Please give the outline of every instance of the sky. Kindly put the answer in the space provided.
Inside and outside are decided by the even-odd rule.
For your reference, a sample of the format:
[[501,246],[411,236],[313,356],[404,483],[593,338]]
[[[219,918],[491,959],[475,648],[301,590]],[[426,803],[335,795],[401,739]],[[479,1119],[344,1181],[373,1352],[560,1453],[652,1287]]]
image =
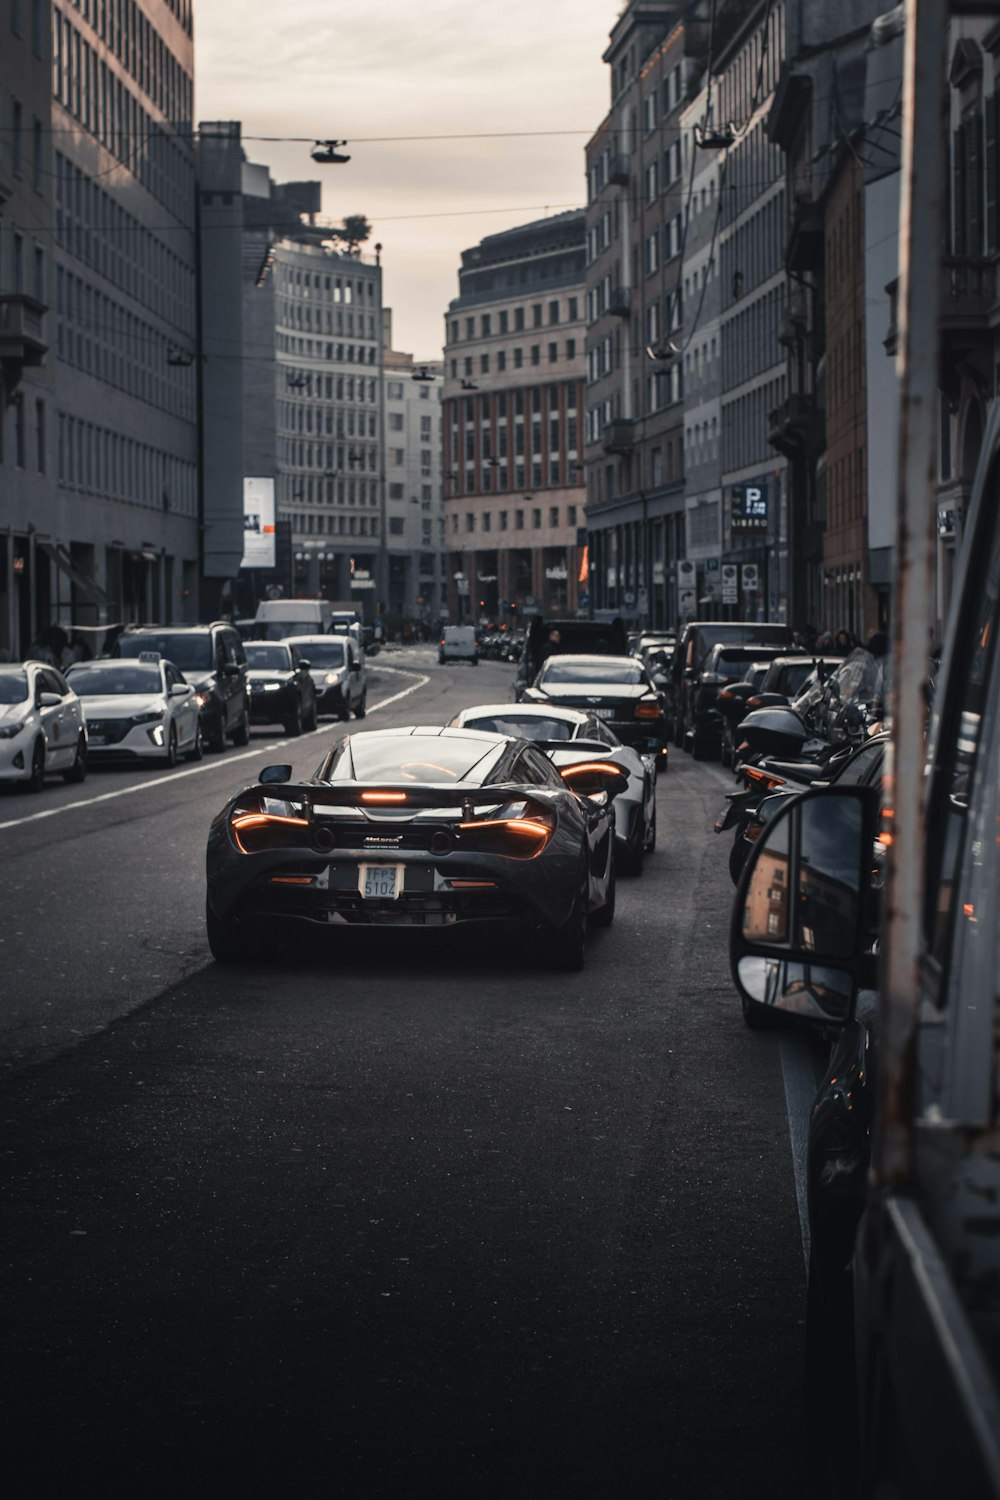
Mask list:
[[[364,213],[374,226],[370,243],[382,242],[385,303],[393,308],[393,345],[422,359],[440,358],[446,305],[456,294],[461,252],[487,235],[585,203],[584,145],[609,108],[609,80],[601,56],[622,4],[615,0],[394,0],[277,0],[200,0],[195,11],[196,120],[241,120],[248,159],[266,163],[277,181],[317,178],[323,182],[323,217],[337,223],[347,214]],[[347,139],[348,166],[319,166],[309,159],[313,139]],[[416,137],[435,135],[466,138],[420,142]],[[246,139],[253,136],[287,138],[276,143]]]

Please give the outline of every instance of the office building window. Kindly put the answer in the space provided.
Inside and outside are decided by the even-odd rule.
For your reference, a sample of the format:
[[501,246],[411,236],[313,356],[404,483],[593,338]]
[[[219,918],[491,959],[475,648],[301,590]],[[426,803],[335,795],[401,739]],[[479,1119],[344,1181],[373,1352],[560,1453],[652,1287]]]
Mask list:
[[540,529],[542,522],[542,512],[540,508],[534,508],[532,511],[532,524],[534,529]]

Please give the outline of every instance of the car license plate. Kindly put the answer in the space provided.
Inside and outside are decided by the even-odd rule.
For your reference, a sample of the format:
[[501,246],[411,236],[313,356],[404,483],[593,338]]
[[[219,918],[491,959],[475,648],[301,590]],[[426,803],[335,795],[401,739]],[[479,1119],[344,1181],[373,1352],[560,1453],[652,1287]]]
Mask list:
[[616,716],[616,709],[609,707],[602,708],[598,707],[593,710],[594,714],[599,718],[603,720],[613,720]]
[[101,746],[107,744],[107,736],[103,735],[99,735],[89,734],[88,739],[89,746]]
[[364,900],[393,900],[397,899],[403,887],[403,865],[383,865],[361,864],[359,872],[359,888]]

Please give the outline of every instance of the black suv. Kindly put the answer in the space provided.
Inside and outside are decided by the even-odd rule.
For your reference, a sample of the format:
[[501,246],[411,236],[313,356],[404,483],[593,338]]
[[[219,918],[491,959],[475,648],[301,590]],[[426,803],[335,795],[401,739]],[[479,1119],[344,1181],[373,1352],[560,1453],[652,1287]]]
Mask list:
[[688,726],[691,733],[691,750],[696,760],[719,754],[722,738],[723,717],[717,705],[719,694],[723,688],[738,681],[753,663],[769,660],[780,648],[770,648],[757,645],[745,646],[718,644],[711,648],[699,671],[688,680]]
[[235,627],[224,620],[207,625],[190,627],[136,626],[124,630],[114,647],[114,656],[135,657],[144,651],[156,651],[178,669],[195,690],[200,710],[201,731],[207,748],[216,751],[224,750],[227,735],[239,746],[249,743],[250,708],[246,660],[243,643]]

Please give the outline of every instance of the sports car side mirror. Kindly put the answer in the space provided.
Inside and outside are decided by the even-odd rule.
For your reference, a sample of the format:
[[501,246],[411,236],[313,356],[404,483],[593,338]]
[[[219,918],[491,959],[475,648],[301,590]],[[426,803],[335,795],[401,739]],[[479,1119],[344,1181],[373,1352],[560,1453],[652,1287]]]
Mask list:
[[560,768],[560,774],[569,787],[580,796],[592,796],[604,793],[611,799],[626,789],[628,785],[628,774],[618,766],[610,762],[585,761]]
[[872,986],[876,975],[871,943],[869,895],[873,877],[873,852],[879,797],[874,788],[832,786],[790,798],[759,839],[744,866],[734,902],[730,934],[730,972],[744,1000],[825,1025],[848,1021],[858,988]]
[[288,764],[277,764],[264,767],[258,775],[258,782],[263,785],[272,784],[283,784],[289,782],[292,778],[292,766]]

